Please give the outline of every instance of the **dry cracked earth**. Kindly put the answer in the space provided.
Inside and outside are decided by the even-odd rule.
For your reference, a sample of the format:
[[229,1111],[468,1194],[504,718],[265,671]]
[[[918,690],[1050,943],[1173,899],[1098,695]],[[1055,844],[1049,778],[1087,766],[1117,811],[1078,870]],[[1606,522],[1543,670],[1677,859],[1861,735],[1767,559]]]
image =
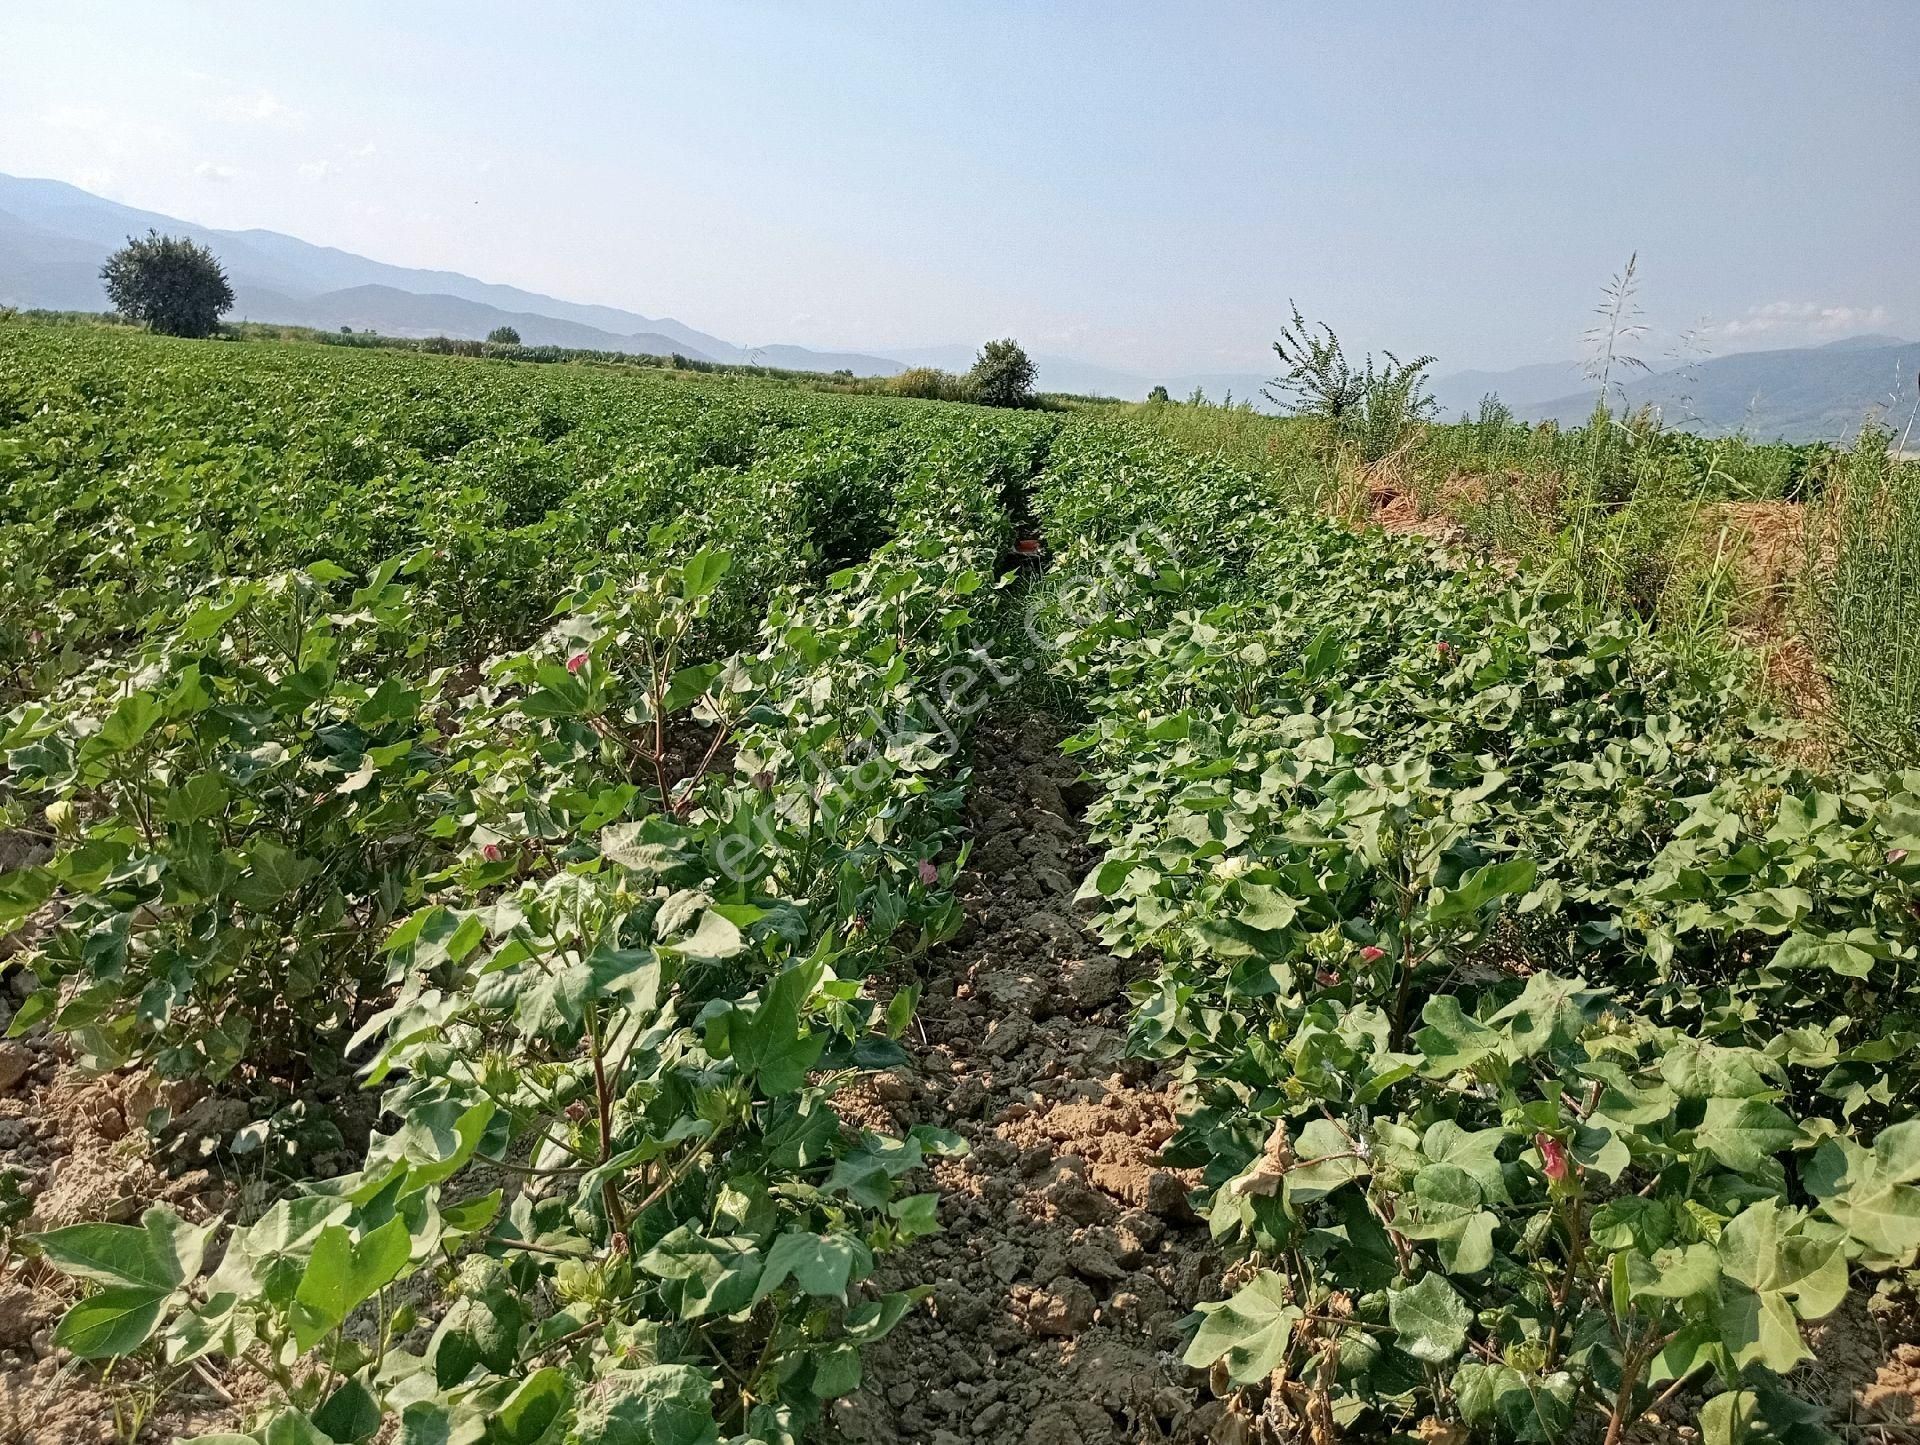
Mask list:
[[864,1386],[835,1410],[834,1425],[845,1445],[960,1445],[971,1440],[1043,1445],[1207,1438],[1216,1405],[1203,1403],[1181,1361],[1184,1317],[1218,1290],[1221,1268],[1187,1202],[1193,1178],[1157,1165],[1155,1156],[1174,1128],[1174,1093],[1151,1065],[1124,1056],[1127,966],[1103,952],[1074,910],[1073,894],[1092,861],[1078,818],[1090,796],[1058,749],[1060,730],[1037,718],[979,734],[969,797],[976,852],[960,885],[969,920],[961,936],[924,962],[915,1067],[866,1085],[862,1110],[883,1109],[893,1125],[939,1124],[967,1138],[971,1153],[933,1165],[944,1232],[881,1265],[881,1286],[932,1285],[932,1298],[867,1354]]

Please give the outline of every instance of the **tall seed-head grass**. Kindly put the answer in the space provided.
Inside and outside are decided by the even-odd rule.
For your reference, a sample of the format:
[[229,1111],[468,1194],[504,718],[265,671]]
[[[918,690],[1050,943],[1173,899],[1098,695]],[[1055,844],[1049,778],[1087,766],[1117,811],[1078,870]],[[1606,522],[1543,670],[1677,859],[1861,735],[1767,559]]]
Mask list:
[[1920,763],[1920,464],[1896,460],[1888,451],[1889,435],[1869,426],[1850,455],[1843,475],[1826,498],[1820,525],[1808,528],[1810,586],[1819,600],[1820,647],[1839,719],[1851,743],[1867,760],[1887,767]]

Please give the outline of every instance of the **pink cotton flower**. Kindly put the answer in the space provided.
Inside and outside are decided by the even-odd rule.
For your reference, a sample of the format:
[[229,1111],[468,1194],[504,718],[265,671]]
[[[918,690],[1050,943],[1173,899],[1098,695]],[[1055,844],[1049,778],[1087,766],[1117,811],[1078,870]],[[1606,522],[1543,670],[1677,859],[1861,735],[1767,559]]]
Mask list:
[[490,863],[496,863],[502,860],[503,852],[498,844],[490,842],[484,845],[482,852],[483,858]]
[[1369,945],[1360,950],[1359,957],[1365,963],[1374,963],[1385,957],[1385,950],[1376,946]]
[[1543,1171],[1549,1179],[1558,1182],[1568,1178],[1570,1164],[1564,1146],[1556,1139],[1546,1134],[1536,1134],[1536,1144],[1542,1156]]
[[753,774],[751,781],[754,788],[763,794],[771,793],[774,779],[771,772],[763,770]]
[[938,881],[938,872],[936,867],[930,860],[921,860],[918,865],[918,874],[922,884],[931,887]]
[[588,654],[583,651],[573,655],[567,660],[566,667],[570,674],[577,674],[585,667],[588,661]]
[[1436,643],[1436,653],[1443,660],[1448,659],[1452,656],[1453,648],[1449,642],[1443,640]]
[[1889,865],[1898,865],[1908,857],[1908,850],[1900,847],[1887,851],[1886,860]]
[[1030,556],[1037,555],[1041,549],[1041,544],[1036,539],[1024,538],[1016,541],[1016,549],[1020,554]]
[[1340,974],[1335,970],[1320,967],[1315,974],[1316,982],[1323,987],[1334,987],[1340,982]]

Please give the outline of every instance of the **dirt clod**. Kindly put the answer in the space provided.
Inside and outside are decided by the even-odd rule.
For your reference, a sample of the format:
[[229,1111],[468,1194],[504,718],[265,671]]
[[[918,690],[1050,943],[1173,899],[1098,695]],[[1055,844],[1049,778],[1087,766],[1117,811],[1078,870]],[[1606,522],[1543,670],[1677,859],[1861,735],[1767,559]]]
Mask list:
[[1058,730],[1035,719],[980,734],[969,808],[979,847],[959,885],[969,924],[957,940],[923,964],[916,1088],[898,1107],[904,1122],[941,1123],[968,1138],[971,1154],[935,1164],[944,1235],[882,1261],[881,1286],[934,1285],[933,1299],[865,1355],[865,1384],[833,1412],[838,1437],[849,1445],[990,1442],[1053,1445],[1206,1438],[1207,1406],[1180,1360],[1186,1315],[1219,1284],[1219,1265],[1186,1203],[1193,1179],[1158,1165],[1158,1151],[1173,1132],[1175,1099],[1169,1080],[1125,1054],[1127,964],[1106,954],[1082,925],[1072,895],[1093,861],[1076,820],[1092,797],[1057,749]]

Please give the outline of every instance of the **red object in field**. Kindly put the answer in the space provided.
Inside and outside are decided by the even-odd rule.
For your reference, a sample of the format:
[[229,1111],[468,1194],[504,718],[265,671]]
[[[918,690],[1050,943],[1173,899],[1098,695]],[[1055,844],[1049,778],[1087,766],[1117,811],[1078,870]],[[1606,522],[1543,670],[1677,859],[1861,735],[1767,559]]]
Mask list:
[[1549,1179],[1556,1181],[1565,1180],[1569,1171],[1569,1162],[1564,1146],[1557,1140],[1541,1132],[1536,1137],[1536,1145],[1542,1155],[1543,1170]]
[[575,654],[568,659],[566,665],[567,671],[571,674],[576,674],[586,666],[589,659],[585,651]]
[[1384,950],[1376,946],[1369,946],[1362,949],[1359,956],[1365,962],[1369,963],[1376,962],[1385,956]]
[[1015,545],[1018,552],[1023,555],[1030,556],[1038,555],[1042,547],[1038,540],[1030,538],[1022,538],[1017,541]]
[[500,861],[503,855],[501,848],[496,843],[487,843],[482,850],[484,859],[490,863]]

